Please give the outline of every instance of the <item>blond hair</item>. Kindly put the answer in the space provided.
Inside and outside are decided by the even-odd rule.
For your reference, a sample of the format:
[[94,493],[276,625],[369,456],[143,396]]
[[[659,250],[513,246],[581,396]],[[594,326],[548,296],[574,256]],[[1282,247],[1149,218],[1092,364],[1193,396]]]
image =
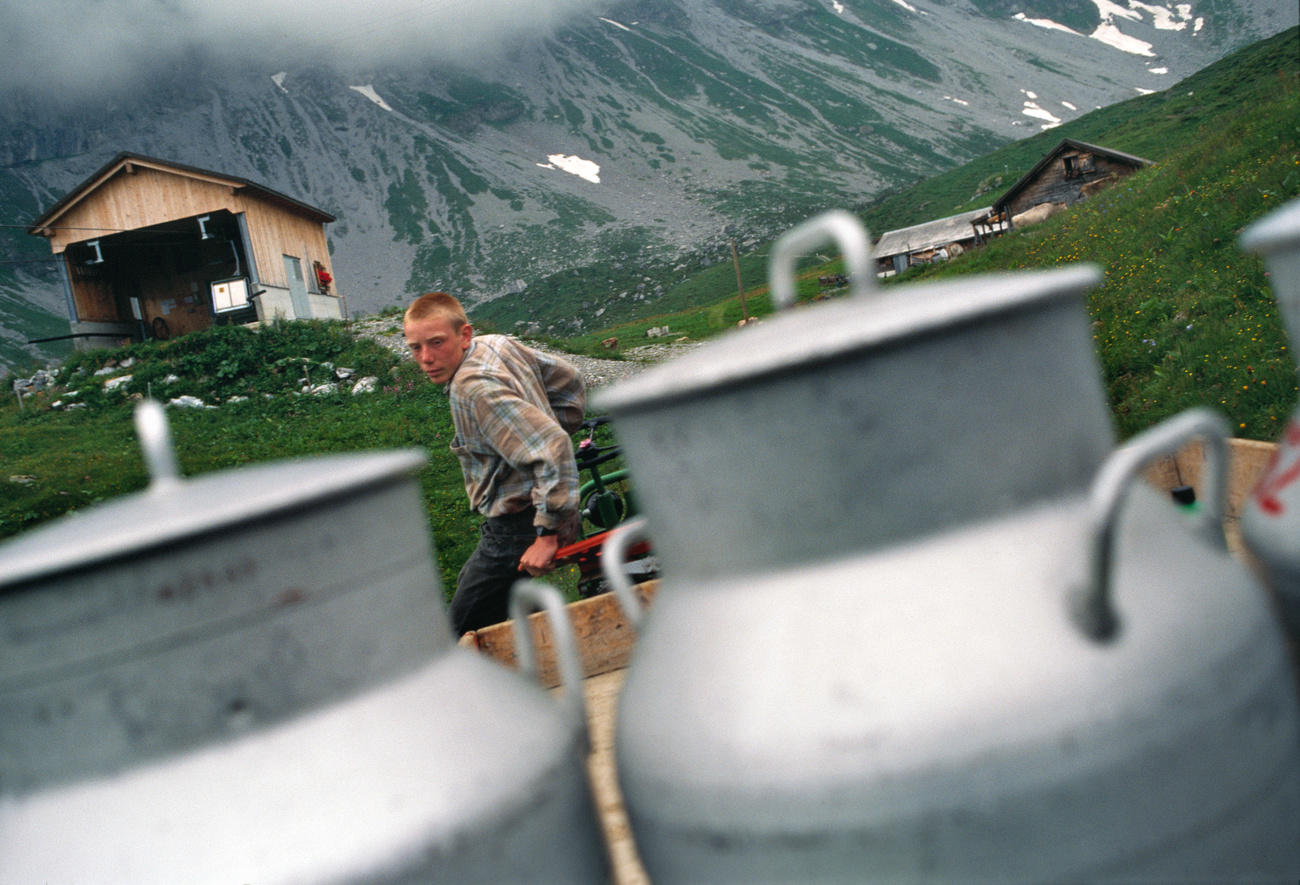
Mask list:
[[458,299],[445,292],[431,292],[420,295],[409,306],[404,315],[404,322],[421,321],[437,317],[443,317],[449,321],[454,332],[458,332],[463,327],[469,323],[467,315]]

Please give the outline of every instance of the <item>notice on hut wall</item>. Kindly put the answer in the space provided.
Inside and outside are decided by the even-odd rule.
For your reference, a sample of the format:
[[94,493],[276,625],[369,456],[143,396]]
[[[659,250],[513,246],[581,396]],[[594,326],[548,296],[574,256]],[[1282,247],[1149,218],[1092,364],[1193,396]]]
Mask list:
[[215,311],[220,312],[239,309],[248,306],[247,284],[243,278],[230,280],[218,281],[211,283],[211,291],[213,304]]

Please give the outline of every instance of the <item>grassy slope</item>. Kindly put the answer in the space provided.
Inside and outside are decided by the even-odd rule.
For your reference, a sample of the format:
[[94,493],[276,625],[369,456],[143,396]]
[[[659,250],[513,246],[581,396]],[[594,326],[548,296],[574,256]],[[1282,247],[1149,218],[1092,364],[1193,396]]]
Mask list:
[[[458,465],[446,447],[452,433],[445,395],[407,363],[370,341],[354,339],[341,323],[302,322],[270,327],[257,335],[242,328],[221,327],[170,341],[80,354],[65,363],[60,378],[66,385],[27,398],[20,411],[17,398],[8,398],[0,410],[0,539],[70,511],[143,488],[148,478],[133,434],[132,396],[149,392],[162,401],[185,394],[224,404],[218,409],[168,409],[182,474],[194,475],[259,461],[337,452],[417,446],[427,449],[431,461],[419,477],[446,582],[472,550],[474,522],[467,509]],[[369,395],[298,396],[304,373],[316,384],[330,376],[325,361],[381,377],[383,390]],[[92,374],[99,365],[129,358],[135,363],[114,373],[131,375],[131,381],[110,392],[103,387],[108,377]],[[82,409],[52,409],[56,400],[85,403]],[[233,396],[249,397],[245,401],[227,402]]]

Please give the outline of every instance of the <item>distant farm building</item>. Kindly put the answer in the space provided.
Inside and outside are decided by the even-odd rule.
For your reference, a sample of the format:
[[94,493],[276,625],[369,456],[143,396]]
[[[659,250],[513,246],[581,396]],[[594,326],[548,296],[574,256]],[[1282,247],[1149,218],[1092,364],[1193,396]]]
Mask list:
[[913,265],[945,260],[983,243],[1013,228],[1031,225],[1115,183],[1152,162],[1143,158],[1071,139],[1063,139],[990,207],[966,212],[885,233],[874,246],[878,274],[884,276],[900,272]]
[[975,221],[988,218],[991,210],[987,207],[888,232],[881,236],[873,248],[878,274],[885,275],[902,272],[912,265],[930,263],[951,258],[1001,232],[998,228],[985,224],[984,228],[975,228]]
[[1021,227],[1035,223],[1112,185],[1152,162],[1143,158],[1071,139],[1064,139],[994,203],[989,214],[991,218],[1009,219],[1011,227]]
[[61,264],[72,335],[80,346],[98,346],[126,339],[167,338],[221,324],[305,318],[341,318],[345,312],[343,300],[334,283],[324,225],[335,220],[329,213],[245,179],[130,153],[121,153],[44,213],[28,228],[31,234],[46,237]]

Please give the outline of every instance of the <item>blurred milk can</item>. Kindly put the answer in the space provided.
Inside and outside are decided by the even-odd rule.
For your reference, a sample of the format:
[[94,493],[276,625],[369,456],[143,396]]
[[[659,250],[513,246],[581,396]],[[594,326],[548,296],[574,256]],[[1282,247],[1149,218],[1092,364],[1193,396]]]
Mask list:
[[[1220,524],[1226,431],[1213,413],[1189,412],[1115,450],[1084,298],[1101,276],[1092,266],[971,278],[870,292],[866,236],[850,217],[835,213],[788,232],[772,253],[772,287],[777,303],[793,300],[795,257],[828,236],[840,241],[857,291],[848,298],[786,312],[609,389],[596,400],[613,414],[646,521],[621,532],[650,534],[664,574],[654,607],[646,616],[621,699],[616,744],[619,776],[640,853],[653,882],[1074,880],[1275,877],[1300,871],[1300,718],[1282,636],[1263,590],[1227,553]],[[1195,437],[1212,452],[1204,513],[1193,521],[1136,479],[1144,464]]]
[[535,684],[455,644],[446,619],[416,475],[425,457],[416,451],[321,456],[180,479],[161,407],[148,402],[136,416],[154,481],[148,490],[66,518],[0,545],[0,882],[199,882],[594,881],[607,874],[603,844],[585,778],[586,733],[580,701],[560,706]]
[[[1300,637],[1300,409],[1299,405],[1277,443],[1277,451],[1270,465],[1254,490],[1242,515],[1241,529],[1244,542],[1263,567],[1279,599],[1283,614],[1293,637]],[[1272,287],[1291,346],[1291,358],[1300,361],[1297,350],[1300,345],[1300,199],[1286,205],[1248,228],[1240,241],[1243,248],[1263,255],[1270,274]]]

